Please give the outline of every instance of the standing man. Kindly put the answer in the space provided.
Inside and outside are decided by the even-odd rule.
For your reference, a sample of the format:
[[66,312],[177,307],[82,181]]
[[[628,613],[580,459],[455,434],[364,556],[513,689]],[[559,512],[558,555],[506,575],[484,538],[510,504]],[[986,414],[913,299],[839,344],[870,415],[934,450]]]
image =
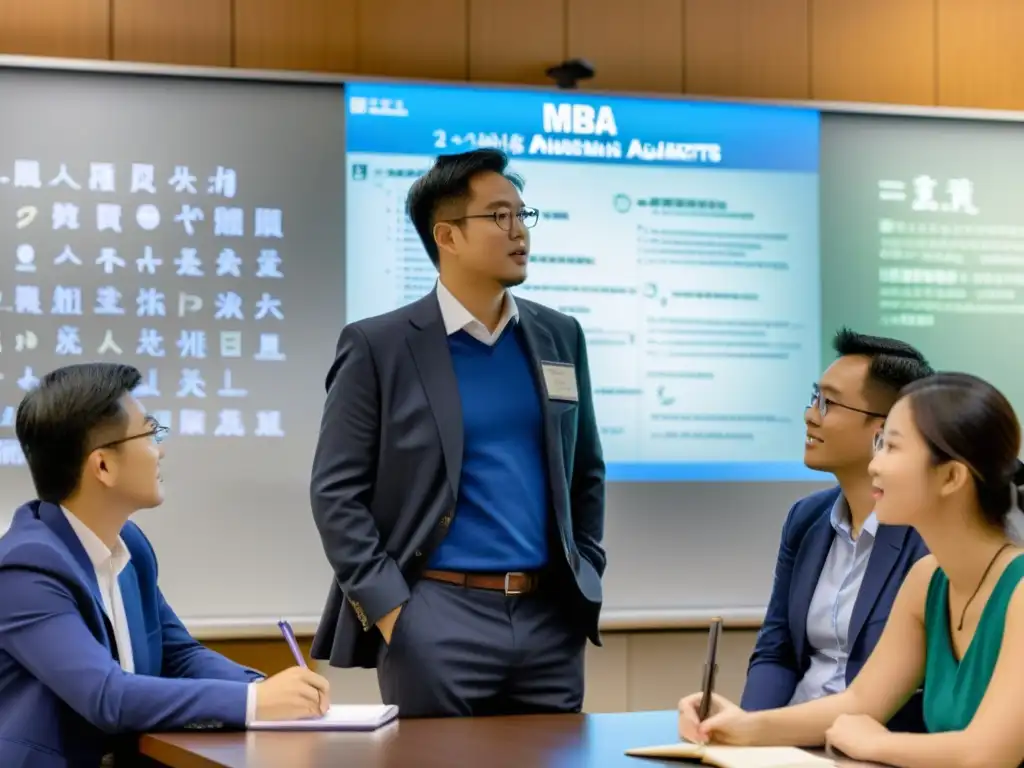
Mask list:
[[[797,704],[843,691],[865,663],[879,639],[901,584],[914,563],[928,552],[920,537],[911,527],[879,525],[874,513],[875,500],[868,466],[873,457],[875,440],[903,386],[934,373],[922,354],[910,345],[894,339],[864,335],[842,328],[832,341],[837,357],[814,386],[806,412],[805,465],[834,475],[838,486],[804,497],[793,506],[784,524],[770,601],[751,659],[741,705],[745,710],[762,710]],[[915,696],[890,723],[892,730],[923,731],[921,696]]]
[[344,327],[327,378],[327,396],[311,481],[312,510],[335,579],[313,647],[313,656],[340,667],[376,667],[383,701],[398,705],[403,717],[580,711],[582,700],[586,637],[600,645],[598,626],[605,556],[602,548],[605,472],[593,404],[584,334],[576,319],[512,295],[508,290],[526,280],[530,229],[538,222],[538,210],[523,205],[521,180],[508,172],[505,153],[488,149],[441,157],[409,190],[407,210],[440,277],[435,290],[412,305]]

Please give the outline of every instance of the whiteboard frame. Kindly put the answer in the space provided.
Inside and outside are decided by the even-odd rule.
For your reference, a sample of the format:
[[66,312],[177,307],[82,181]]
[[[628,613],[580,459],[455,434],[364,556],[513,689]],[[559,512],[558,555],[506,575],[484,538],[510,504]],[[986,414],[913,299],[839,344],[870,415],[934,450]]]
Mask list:
[[[707,609],[672,609],[612,610],[602,611],[599,626],[601,631],[610,633],[646,631],[682,631],[707,630],[713,618],[721,618],[725,628],[731,630],[740,629],[759,630],[764,620],[765,608],[750,607],[711,611]],[[198,620],[188,622],[187,628],[196,639],[208,641],[244,639],[281,639],[281,634],[276,622],[270,623],[259,617],[237,619],[229,622],[221,620],[202,621]],[[307,616],[289,619],[296,636],[313,636],[319,623],[319,616]]]

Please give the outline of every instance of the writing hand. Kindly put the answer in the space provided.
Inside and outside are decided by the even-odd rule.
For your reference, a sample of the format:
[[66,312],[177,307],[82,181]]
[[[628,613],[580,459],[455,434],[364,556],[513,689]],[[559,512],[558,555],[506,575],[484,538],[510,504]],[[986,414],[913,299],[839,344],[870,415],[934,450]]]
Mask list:
[[724,697],[712,693],[712,700],[707,719],[701,721],[698,713],[703,693],[695,693],[681,699],[678,706],[679,714],[679,731],[681,738],[691,742],[704,744],[711,742],[734,745],[749,745],[755,742],[754,724],[751,715]]
[[305,667],[296,666],[285,670],[258,683],[256,689],[256,719],[263,721],[295,720],[322,716],[326,713],[330,705],[328,681],[320,675]]

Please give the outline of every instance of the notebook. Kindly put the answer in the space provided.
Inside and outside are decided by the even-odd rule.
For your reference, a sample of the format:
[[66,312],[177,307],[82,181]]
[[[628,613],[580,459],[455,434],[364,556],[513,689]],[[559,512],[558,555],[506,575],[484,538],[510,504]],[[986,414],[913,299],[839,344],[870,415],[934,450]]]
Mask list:
[[708,746],[686,742],[674,744],[626,750],[626,754],[632,756],[676,760],[720,768],[833,768],[836,764],[831,760],[813,755],[801,749],[789,747],[758,747]]
[[291,731],[305,730],[322,731],[374,731],[398,717],[398,707],[394,705],[332,705],[324,717],[289,721],[252,721],[247,728],[251,730],[268,730]]

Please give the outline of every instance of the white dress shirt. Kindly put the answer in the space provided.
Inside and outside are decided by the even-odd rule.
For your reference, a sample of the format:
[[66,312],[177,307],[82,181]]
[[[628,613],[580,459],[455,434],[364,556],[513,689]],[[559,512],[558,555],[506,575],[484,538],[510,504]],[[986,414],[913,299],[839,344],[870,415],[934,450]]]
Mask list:
[[835,533],[832,544],[821,572],[808,610],[806,632],[811,651],[810,665],[795,689],[790,706],[845,691],[847,666],[852,640],[849,631],[853,611],[868,565],[877,533],[878,522],[873,512],[865,521],[858,537],[853,539],[848,503],[841,495],[832,507],[830,521]]
[[89,527],[67,510],[64,510],[65,517],[79,539],[93,565],[99,586],[104,611],[113,628],[115,645],[122,669],[130,674],[135,671],[131,640],[124,604],[118,579],[130,560],[130,553],[123,541],[119,536],[113,550],[109,549]]
[[[121,667],[125,672],[134,674],[135,670],[130,631],[118,578],[131,559],[130,551],[119,536],[113,550],[109,549],[95,533],[71,512],[62,508],[66,519],[81,543],[94,568],[101,595],[104,612],[113,627],[115,644]],[[246,725],[255,719],[257,692],[254,683],[247,686]]]
[[503,306],[502,315],[493,333],[488,330],[486,326],[466,309],[438,279],[436,290],[439,305],[447,336],[462,330],[478,341],[488,346],[493,346],[509,324],[518,320],[518,308],[512,295],[506,291]]

